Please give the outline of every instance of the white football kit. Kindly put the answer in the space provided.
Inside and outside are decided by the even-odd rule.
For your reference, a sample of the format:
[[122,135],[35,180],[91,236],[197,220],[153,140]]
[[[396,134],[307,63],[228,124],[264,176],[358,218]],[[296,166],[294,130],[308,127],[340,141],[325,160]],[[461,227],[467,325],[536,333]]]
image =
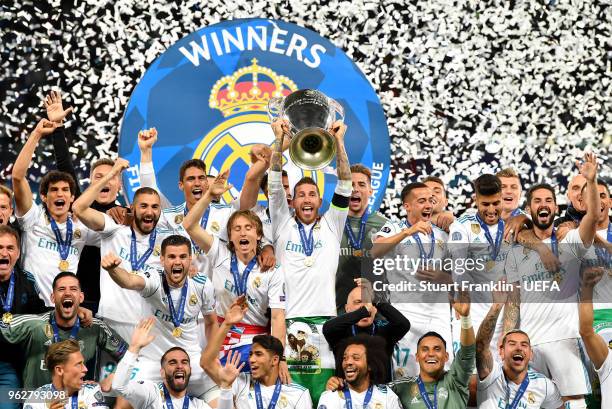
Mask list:
[[[99,384],[83,384],[77,395],[70,397],[65,397],[66,400],[65,409],[74,409],[72,400],[76,399],[76,407],[79,409],[108,409],[109,405],[106,403]],[[49,409],[51,401],[56,400],[59,392],[54,388],[52,384],[47,384],[40,387],[32,394],[32,398],[24,403],[24,409]],[[50,397],[45,401],[40,400],[46,396]]]
[[[290,384],[282,384],[276,407],[286,409],[312,409],[312,403],[309,390],[295,383]],[[234,399],[236,409],[257,409],[254,385],[250,374],[246,373],[241,373],[232,384],[232,392]],[[275,385],[269,386],[260,385],[263,407],[267,408],[273,395],[275,389]]]
[[349,389],[351,400],[351,408],[347,406],[345,395],[343,390],[333,391],[325,391],[320,397],[318,405],[318,409],[367,409],[371,408],[382,409],[401,409],[402,406],[397,395],[389,388],[385,385],[374,385],[371,398],[367,406],[363,406],[367,391],[359,393]]

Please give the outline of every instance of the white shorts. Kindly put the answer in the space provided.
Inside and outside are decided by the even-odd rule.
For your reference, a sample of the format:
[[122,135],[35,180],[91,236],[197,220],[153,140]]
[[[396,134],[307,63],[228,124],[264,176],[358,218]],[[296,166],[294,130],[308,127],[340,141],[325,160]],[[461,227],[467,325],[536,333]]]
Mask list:
[[572,338],[544,343],[532,346],[533,356],[530,363],[530,367],[536,371],[552,379],[557,385],[562,396],[568,396],[585,395],[591,393],[591,389],[588,372],[584,362],[584,353],[577,338]]
[[419,338],[428,332],[433,331],[441,335],[446,342],[446,349],[449,355],[449,359],[445,365],[447,371],[450,367],[454,356],[450,322],[445,323],[444,321],[438,318],[432,318],[427,321],[419,321],[410,316],[406,316],[410,320],[411,326],[409,331],[395,346],[392,359],[393,375],[393,379],[398,379],[407,376],[413,377],[418,376],[420,370],[415,355]]
[[[219,393],[218,387],[208,376],[199,365],[200,359],[200,354],[190,354],[191,368],[191,373],[187,390],[190,395],[204,400],[208,402],[218,397]],[[141,357],[139,357],[133,369],[130,379],[135,381],[146,380],[156,382],[163,381],[160,373],[161,367],[159,360],[152,360]]]

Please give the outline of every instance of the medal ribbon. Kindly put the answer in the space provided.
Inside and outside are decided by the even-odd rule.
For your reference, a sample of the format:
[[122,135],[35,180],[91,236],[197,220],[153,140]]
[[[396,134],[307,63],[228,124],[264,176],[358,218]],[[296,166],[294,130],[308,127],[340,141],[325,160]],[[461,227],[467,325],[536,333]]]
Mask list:
[[10,276],[10,278],[8,287],[5,298],[0,293],[0,300],[2,304],[3,311],[7,313],[10,312],[12,306],[14,295],[15,279],[15,275],[13,270]]
[[[163,392],[166,404],[166,408],[169,409],[174,409],[173,406],[171,397],[165,385],[162,383]],[[188,409],[189,407],[189,402],[190,398],[188,394],[185,394],[184,398],[183,399],[183,409]]]
[[[273,394],[270,401],[267,409],[274,409],[278,400],[281,390],[282,385],[280,379],[281,378],[277,378]],[[263,402],[261,392],[261,388],[260,384],[257,380],[254,384],[254,390],[257,409],[263,409]]]
[[318,222],[315,222],[311,228],[308,237],[306,237],[305,229],[303,224],[296,218],[296,222],[298,227],[302,247],[306,256],[310,257],[313,251],[314,247],[313,232],[314,228]]
[[[352,409],[352,399],[350,393],[350,391],[346,385],[343,389],[343,391],[345,398],[346,405],[346,409]],[[370,385],[368,389],[364,398],[363,405],[362,404],[363,409],[366,409],[372,397],[373,391],[373,385]]]
[[[50,312],[50,320],[53,331],[53,343],[60,342],[61,340],[59,334],[59,328],[57,324],[55,319],[54,312]],[[72,328],[70,333],[69,339],[76,339],[78,333],[80,328],[80,320],[77,315],[75,323]]]
[[479,214],[477,214],[476,218],[484,232],[487,240],[490,245],[494,249],[490,252],[490,256],[493,261],[495,261],[499,252],[501,245],[505,224],[503,220],[499,217],[498,223],[498,227],[495,241],[494,243],[487,224],[480,218]]
[[434,399],[433,403],[432,403],[426,390],[425,386],[419,375],[419,377],[417,378],[417,382],[420,394],[423,401],[423,402],[428,409],[437,409],[437,382],[434,386]]
[[76,392],[71,397],[71,409],[78,409],[78,391]]
[[64,241],[62,238],[61,233],[57,224],[53,217],[49,216],[51,227],[55,236],[58,246],[58,252],[60,256],[61,260],[67,260],[69,253],[73,235],[73,224],[71,216],[68,217],[66,223],[66,238]]
[[[597,257],[599,261],[599,264],[609,268],[612,267],[612,253],[608,252],[606,248],[595,246],[595,250]],[[609,222],[607,232],[607,241],[612,244],[612,223]]]
[[257,258],[256,256],[251,259],[245,268],[243,272],[241,277],[239,272],[237,258],[234,252],[231,252],[231,258],[230,269],[233,277],[236,294],[239,296],[241,295],[245,295],[247,291],[247,283],[249,275],[251,271],[255,266],[257,262]]
[[362,249],[363,244],[363,240],[365,236],[366,226],[367,221],[369,216],[367,212],[361,217],[359,231],[357,239],[352,230],[350,222],[348,218],[345,224],[344,229],[347,236],[347,240],[349,244],[353,249],[358,250]]
[[553,226],[553,229],[551,235],[551,249],[554,255],[558,258],[559,254],[558,247],[558,240],[556,234],[556,230]]
[[168,299],[168,305],[169,311],[174,327],[177,328],[179,327],[183,319],[185,312],[185,305],[187,296],[188,284],[188,279],[186,279],[184,284],[181,290],[181,294],[179,303],[178,312],[175,310],[174,303],[172,299],[170,289],[165,276],[163,276],[163,288],[166,295]]
[[510,389],[506,379],[506,409],[516,409],[529,384],[529,376],[526,374],[524,379],[518,389],[512,402],[509,402],[510,393]]
[[[413,234],[412,236],[416,241],[419,248],[420,258],[424,260],[431,259],[433,256],[435,248],[435,239],[433,227],[430,234],[430,238],[431,244],[429,250],[427,254],[425,254],[424,246],[419,236],[418,232]],[[409,228],[413,226],[406,220],[405,222]]]
[[131,227],[131,243],[130,260],[132,271],[139,271],[144,265],[146,261],[152,253],[154,249],[156,238],[157,231],[155,229],[150,233],[149,238],[149,247],[139,259],[137,253],[136,238],[135,231]]
[[[201,219],[200,220],[200,227],[204,228],[205,229],[209,218],[210,210],[210,205],[206,210]],[[190,238],[192,245],[195,250],[199,252],[199,248],[191,238]],[[188,212],[187,204],[185,202],[185,205],[183,215],[186,216]]]
[[513,210],[510,216],[513,217],[514,217],[521,214],[521,212],[520,208],[517,208]]

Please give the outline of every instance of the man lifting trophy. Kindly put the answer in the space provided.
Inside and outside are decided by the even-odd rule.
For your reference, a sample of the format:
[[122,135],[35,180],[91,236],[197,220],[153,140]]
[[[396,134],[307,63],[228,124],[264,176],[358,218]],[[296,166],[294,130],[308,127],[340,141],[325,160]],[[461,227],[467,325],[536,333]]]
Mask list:
[[292,161],[299,167],[305,170],[316,170],[324,168],[332,161],[336,154],[336,146],[334,138],[330,132],[332,126],[337,120],[344,121],[344,110],[339,103],[317,90],[306,89],[296,91],[284,97],[275,97],[270,99],[268,106],[269,115],[272,122],[280,118],[288,121],[290,139],[289,154]]

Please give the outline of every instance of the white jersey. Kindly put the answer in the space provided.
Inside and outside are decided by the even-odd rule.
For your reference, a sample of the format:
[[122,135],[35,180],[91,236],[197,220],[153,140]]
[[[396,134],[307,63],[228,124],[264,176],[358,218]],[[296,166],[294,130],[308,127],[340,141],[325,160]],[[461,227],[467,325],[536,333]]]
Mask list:
[[[21,258],[24,270],[34,278],[39,295],[47,307],[53,307],[50,298],[52,291],[52,283],[55,276],[61,272],[59,265],[61,260],[58,243],[44,208],[44,207],[33,202],[31,208],[22,216],[17,218],[23,232],[22,237]],[[73,219],[73,235],[67,259],[69,265],[67,270],[76,273],[79,260],[84,245],[93,245],[98,246],[99,242],[97,234],[89,229],[82,223]],[[67,223],[57,223],[62,240],[66,239]]]
[[[137,356],[128,350],[118,365],[112,385],[112,390],[116,392],[127,400],[136,409],[142,408],[153,409],[169,409],[165,399],[162,382],[154,382],[145,380],[137,381],[130,381],[130,376]],[[186,395],[189,400],[189,409],[210,409],[210,406],[202,400]],[[183,408],[184,398],[175,399],[171,397],[173,409],[179,409]]]
[[[200,274],[187,279],[187,294],[184,308],[185,312],[180,325],[182,332],[180,337],[175,337],[171,334],[175,328],[169,310],[168,298],[163,287],[163,273],[157,272],[145,278],[145,288],[139,292],[144,299],[149,309],[143,316],[153,315],[156,317],[155,328],[157,333],[154,341],[141,350],[141,357],[157,361],[170,347],[180,346],[190,354],[199,355],[201,351],[198,339],[198,332],[202,330],[197,321],[200,315],[209,315],[214,312],[215,304],[214,290],[211,281],[205,276]],[[169,287],[175,311],[178,312],[182,288]]]
[[[312,409],[312,402],[309,390],[295,383],[287,384],[282,384],[276,407],[286,409]],[[247,373],[241,373],[232,384],[232,393],[234,397],[235,405],[236,409],[257,409],[254,387],[252,382],[251,375]],[[260,385],[263,407],[267,408],[273,395],[275,389],[275,385],[269,386]]]
[[[436,317],[450,325],[450,317],[447,293],[441,294],[443,298],[439,299],[429,291],[416,291],[408,295],[404,292],[391,292],[390,299],[393,305],[404,314],[409,316],[410,321],[421,318],[429,321],[430,317]],[[394,258],[399,257],[408,262],[402,264],[402,271],[387,270],[387,278],[390,284],[398,284],[402,282],[408,282],[419,288],[421,281],[417,279],[415,275],[418,269],[425,268],[426,265],[420,257],[420,248],[414,236],[408,236],[396,245],[384,258]],[[433,244],[431,235],[427,234],[417,233],[426,255],[428,255],[432,245],[433,249],[432,258],[427,262],[431,264],[430,268],[443,269],[444,261],[450,257],[446,243],[448,239],[447,233],[432,224],[433,238]],[[385,237],[395,236],[408,227],[407,221],[403,220],[399,223],[390,221],[386,222],[376,236]]]
[[[479,223],[476,214],[464,214],[451,224],[449,232],[448,249],[455,262],[453,274],[456,282],[467,281],[474,283],[483,283],[487,284],[498,281],[504,276],[504,264],[510,247],[502,240],[496,259],[492,260],[491,254],[493,250],[488,241],[484,230]],[[471,300],[471,316],[476,330],[490,309],[492,300],[490,291],[475,291],[470,294]],[[498,232],[498,223],[487,226],[492,240],[495,244]],[[493,351],[496,351],[495,344],[502,329],[502,320],[499,320],[492,341]],[[463,267],[460,271],[459,266]]]
[[[302,246],[297,223],[288,206],[284,189],[281,182],[281,172],[270,171],[269,176],[269,197],[275,253],[284,271],[287,294],[287,307],[286,318],[326,316],[336,316],[335,289],[335,280],[339,259],[341,241],[349,208],[338,208],[331,204],[328,210],[319,221],[304,227],[307,237],[313,228],[313,251],[311,255],[312,265],[307,267],[307,257]],[[338,195],[349,197],[352,190],[349,181],[339,181],[335,191]]]
[[[109,405],[106,403],[99,384],[84,384],[78,392],[78,409],[100,409],[109,408]],[[58,399],[63,392],[55,389],[52,384],[46,384],[36,389],[29,400],[24,403],[24,409],[48,409],[51,401]],[[65,409],[72,409],[72,397],[65,397],[66,400]]]
[[[594,310],[607,309],[612,310],[612,266],[608,266],[607,269],[608,274],[604,273],[599,283],[594,288]],[[609,223],[608,227],[597,231],[597,235],[604,241],[610,241],[612,238],[608,235],[612,233],[612,223]],[[598,262],[598,266],[602,264]]]
[[[209,234],[220,237],[224,241],[228,241],[227,232],[227,222],[234,210],[231,206],[214,203],[209,204],[209,214],[206,223],[203,227]],[[189,235],[183,226],[183,222],[186,204],[185,202],[177,206],[163,209],[158,224],[158,228],[162,230],[165,234],[178,234],[190,239]],[[192,241],[192,262],[198,272],[208,275],[210,272],[210,267],[208,259],[203,250],[195,246]]]
[[[375,385],[373,388],[372,397],[367,407],[364,407],[363,404],[367,391],[359,393],[349,390],[351,398],[352,409],[365,409],[369,408],[384,409],[402,409],[398,396],[389,388],[385,385]],[[346,404],[345,396],[342,389],[337,391],[325,391],[320,397],[318,405],[318,409],[351,409]]]
[[[137,292],[122,288],[115,283],[107,271],[101,268],[100,273],[100,292],[101,296],[98,315],[102,317],[123,323],[129,323],[134,325],[144,317],[144,302]],[[101,253],[102,257],[112,252],[122,259],[120,267],[132,273],[130,258],[131,248],[131,227],[116,224],[108,215],[104,215],[105,222],[104,229],[100,232],[101,242]],[[154,249],[138,273],[145,277],[157,274],[162,268],[160,261],[161,244],[165,236],[158,231],[156,237]],[[149,235],[142,235],[135,230],[136,237],[137,259],[141,257],[149,247]]]
[[[508,283],[519,282],[521,287],[520,318],[520,329],[529,334],[531,345],[571,338],[579,338],[579,326],[576,289],[578,284],[581,262],[588,253],[590,258],[594,258],[594,253],[583,245],[578,229],[573,229],[558,243],[559,259],[561,266],[559,274],[550,273],[544,266],[537,252],[529,250],[521,246],[514,246],[508,256],[505,269]],[[558,290],[549,286],[541,290],[534,286],[537,281],[547,283],[551,286],[555,283],[559,285]],[[548,238],[542,242],[550,245],[552,239]]]
[[599,369],[595,369],[599,378],[601,394],[602,398],[601,405],[601,409],[612,409],[612,353],[610,349],[608,349],[607,357],[602,365]]
[[[285,309],[285,295],[284,290],[285,284],[282,270],[278,265],[267,272],[261,272],[256,263],[248,276],[247,285],[247,297],[248,309],[241,323],[267,327],[269,319],[266,315],[267,309]],[[231,253],[225,243],[214,237],[213,242],[208,254],[212,268],[212,280],[217,301],[216,311],[219,316],[223,317],[237,296],[237,291],[231,271]],[[238,259],[237,263],[241,278],[247,266]]]
[[[492,409],[505,408],[512,403],[520,386],[507,380],[503,372],[501,364],[494,360],[492,372],[483,380],[479,380],[477,388],[477,400],[479,409]],[[559,390],[552,380],[539,373],[529,370],[527,375],[529,379],[528,386],[520,400],[517,407],[523,409],[553,408],[556,409],[564,405]]]

